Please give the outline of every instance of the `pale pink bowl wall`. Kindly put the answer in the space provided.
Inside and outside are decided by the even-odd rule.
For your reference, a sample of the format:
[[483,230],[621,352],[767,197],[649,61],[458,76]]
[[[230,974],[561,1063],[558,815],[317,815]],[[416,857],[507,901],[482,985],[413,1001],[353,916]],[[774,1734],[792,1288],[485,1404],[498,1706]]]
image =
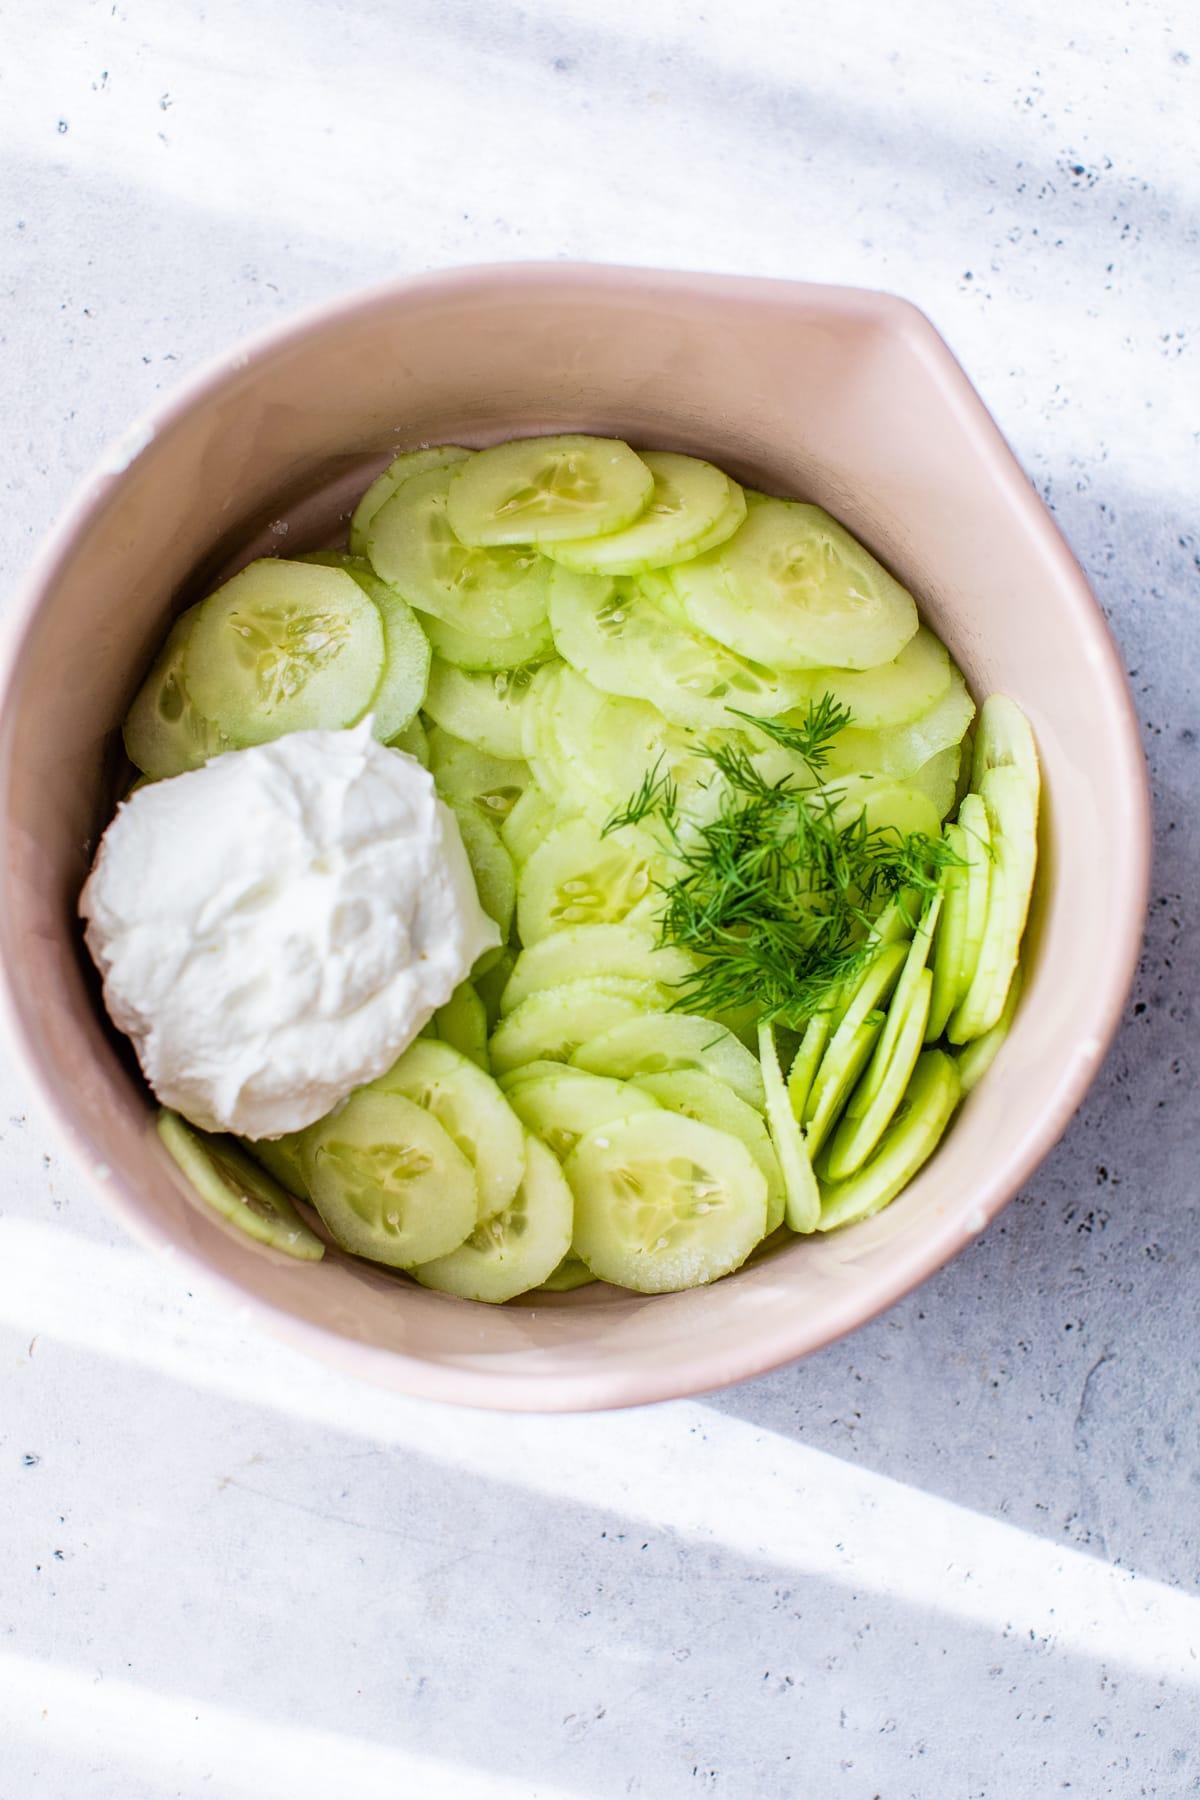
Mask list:
[[[99,1191],[138,1235],[176,1250],[255,1310],[264,1325],[356,1373],[409,1392],[495,1407],[558,1409],[618,1405],[709,1389],[809,1352],[861,1323],[949,1258],[1001,1208],[1061,1133],[1099,1064],[1124,1002],[1140,939],[1148,866],[1148,803],[1134,720],[1115,650],[1082,575],[963,374],[930,324],[905,302],[856,290],[589,267],[518,266],[453,272],[395,285],[320,311],[202,373],[135,432],[86,485],[9,617],[0,739],[0,796],[6,840],[0,887],[0,941],[10,1022],[26,1061]],[[581,429],[704,454],[758,484],[820,501],[865,539],[914,590],[979,694],[1001,688],[1023,704],[1039,738],[1046,780],[1043,889],[1029,980],[1012,1038],[928,1168],[886,1214],[849,1232],[803,1242],[712,1289],[648,1300],[589,1288],[533,1308],[490,1309],[431,1295],[339,1257],[313,1268],[257,1251],[189,1205],[153,1133],[150,1102],[101,1020],[81,963],[73,903],[110,802],[103,778],[112,734],[179,597],[279,517],[293,521],[287,542],[315,541],[388,452],[423,441],[485,442],[542,429]]]

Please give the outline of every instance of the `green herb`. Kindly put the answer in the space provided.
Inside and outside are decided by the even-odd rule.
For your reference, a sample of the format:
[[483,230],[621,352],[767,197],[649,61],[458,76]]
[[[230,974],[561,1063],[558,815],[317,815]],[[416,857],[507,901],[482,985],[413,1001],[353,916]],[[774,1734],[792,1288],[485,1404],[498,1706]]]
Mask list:
[[699,968],[680,983],[679,1008],[709,1014],[752,1008],[760,1020],[800,1029],[874,953],[866,938],[872,923],[889,899],[918,912],[937,889],[945,865],[960,860],[943,839],[867,826],[865,812],[846,818],[843,789],[818,785],[833,737],[849,723],[850,714],[827,694],[798,726],[737,715],[797,755],[801,770],[772,781],[764,776],[749,748],[726,743],[703,750],[719,778],[717,810],[712,818],[681,817],[675,784],[655,765],[627,806],[607,821],[606,831],[653,818],[660,826],[677,872],[661,887],[660,941],[688,949],[700,959]]

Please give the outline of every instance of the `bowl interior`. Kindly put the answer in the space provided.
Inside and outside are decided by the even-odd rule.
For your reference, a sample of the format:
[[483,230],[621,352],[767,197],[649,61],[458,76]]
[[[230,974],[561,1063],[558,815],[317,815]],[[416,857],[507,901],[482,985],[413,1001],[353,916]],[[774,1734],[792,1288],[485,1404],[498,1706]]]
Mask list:
[[[43,559],[12,640],[0,740],[0,785],[8,852],[0,884],[0,941],[16,1032],[70,1136],[129,1223],[267,1308],[266,1321],[350,1367],[401,1388],[475,1403],[526,1406],[614,1404],[717,1386],[827,1342],[896,1297],[979,1231],[1059,1134],[1099,1061],[1122,1003],[1140,933],[1146,862],[1145,788],[1122,675],[1100,616],[1068,552],[940,338],[912,308],[882,296],[772,283],[584,269],[516,268],[432,277],[326,311],[195,383],[166,408],[128,466],[101,470]],[[446,440],[474,444],[562,428],[616,434],[638,445],[699,452],[757,486],[821,502],[909,584],[979,695],[1002,689],[1022,703],[1036,730],[1045,772],[1043,870],[1025,994],[1011,1039],[928,1167],[884,1215],[840,1235],[797,1242],[710,1289],[648,1300],[601,1287],[497,1309],[447,1299],[335,1254],[313,1269],[255,1249],[190,1204],[153,1134],[151,1101],[101,1014],[74,916],[74,901],[113,801],[114,732],[171,615],[249,555],[331,542],[365,483],[397,449]]]

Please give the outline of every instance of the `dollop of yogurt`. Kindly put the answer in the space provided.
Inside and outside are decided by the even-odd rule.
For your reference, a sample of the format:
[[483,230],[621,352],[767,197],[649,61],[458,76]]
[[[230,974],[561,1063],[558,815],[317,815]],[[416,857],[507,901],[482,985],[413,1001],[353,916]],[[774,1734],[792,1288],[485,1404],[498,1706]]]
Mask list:
[[368,719],[348,731],[300,731],[263,745],[220,755],[200,769],[138,789],[122,806],[104,834],[79,902],[88,947],[103,979],[104,1002],[116,1025],[132,1039],[147,1080],[161,1101],[203,1128],[268,1139],[303,1128],[324,1115],[353,1088],[384,1073],[500,934],[480,905],[456,821],[415,759],[375,742]]

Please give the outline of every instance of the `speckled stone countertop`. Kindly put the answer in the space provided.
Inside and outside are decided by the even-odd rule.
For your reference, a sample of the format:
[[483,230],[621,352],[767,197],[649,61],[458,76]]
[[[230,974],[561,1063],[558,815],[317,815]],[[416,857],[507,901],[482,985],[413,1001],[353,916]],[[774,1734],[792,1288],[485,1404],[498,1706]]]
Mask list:
[[0,1800],[309,1800],[309,1796],[790,1800],[1177,1796],[1200,1791],[1200,1477],[1196,1337],[1200,1236],[1195,988],[1199,878],[1197,512],[1199,35],[1194,9],[1143,0],[961,6],[946,0],[843,0],[838,7],[534,0],[518,8],[463,0],[0,1],[0,566],[7,589],[100,445],[197,360],[298,305],[392,273],[480,259],[577,257],[810,277],[896,289],[925,307],[961,357],[1083,561],[1119,638],[1136,693],[1157,800],[1157,855],[1146,953],[1124,1027],[1100,1081],[1058,1150],[990,1232],[925,1288],[855,1337],[799,1367],[700,1402],[596,1419],[507,1421],[446,1412],[367,1393],[257,1338],[122,1238],[67,1169],[13,1069],[0,1096]]

